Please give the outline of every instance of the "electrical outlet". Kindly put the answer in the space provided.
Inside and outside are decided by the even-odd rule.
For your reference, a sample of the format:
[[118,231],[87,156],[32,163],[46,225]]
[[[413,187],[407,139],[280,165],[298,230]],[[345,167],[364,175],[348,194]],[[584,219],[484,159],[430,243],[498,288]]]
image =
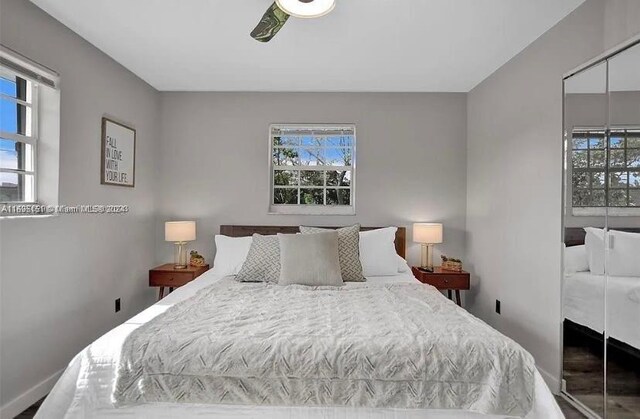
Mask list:
[[495,309],[495,310],[497,314],[501,314],[501,305],[500,300],[496,300]]
[[115,301],[115,311],[116,313],[120,311],[121,309],[121,299],[119,298],[118,297]]

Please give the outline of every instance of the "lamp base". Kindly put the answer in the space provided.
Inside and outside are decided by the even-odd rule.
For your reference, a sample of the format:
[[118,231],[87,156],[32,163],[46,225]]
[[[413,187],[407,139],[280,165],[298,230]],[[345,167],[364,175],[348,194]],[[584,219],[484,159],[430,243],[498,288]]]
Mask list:
[[422,243],[421,248],[421,264],[420,269],[426,272],[433,272],[434,268],[433,267],[433,262],[432,258],[433,252],[433,244]]
[[186,269],[187,267],[186,255],[185,242],[175,242],[174,265],[174,269]]

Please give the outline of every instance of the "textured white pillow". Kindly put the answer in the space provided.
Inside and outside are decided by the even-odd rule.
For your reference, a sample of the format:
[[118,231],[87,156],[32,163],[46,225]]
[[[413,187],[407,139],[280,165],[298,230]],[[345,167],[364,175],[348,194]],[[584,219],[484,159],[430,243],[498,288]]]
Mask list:
[[586,233],[585,240],[585,244],[588,257],[589,270],[592,274],[603,275],[604,273],[605,248],[604,243],[604,230],[602,229],[588,227],[584,229]]
[[222,235],[215,235],[216,252],[212,271],[217,274],[224,275],[236,275],[240,270],[247,257],[252,241],[252,237],[230,237]]
[[295,284],[313,286],[339,286],[343,284],[338,247],[338,235],[336,231],[311,234],[278,234],[280,249],[280,272],[279,285],[290,285]]
[[395,238],[397,227],[389,227],[380,229],[360,232],[360,240],[359,244],[360,254],[364,277],[375,276],[386,276],[397,275],[399,271],[399,265],[395,248]]
[[634,233],[611,230],[608,234],[613,247],[609,250],[609,257],[607,266],[608,274],[612,276],[640,277],[640,234]]
[[564,255],[565,272],[568,273],[584,272],[589,271],[589,261],[587,251],[585,245],[581,245],[577,246],[566,247]]

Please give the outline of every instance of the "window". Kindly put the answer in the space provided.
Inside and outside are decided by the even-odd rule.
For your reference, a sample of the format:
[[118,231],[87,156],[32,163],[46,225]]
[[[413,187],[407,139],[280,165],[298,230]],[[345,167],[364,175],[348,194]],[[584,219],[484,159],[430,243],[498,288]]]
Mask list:
[[608,137],[603,129],[577,129],[572,132],[572,203],[574,208],[587,207],[595,208],[602,207],[633,208],[640,208],[640,129],[613,128]]
[[0,45],[0,218],[9,218],[21,216],[44,215],[39,212],[26,209],[36,209],[45,205],[58,205],[59,177],[60,113],[60,92],[58,88],[59,76],[51,70],[34,62],[10,49]]
[[355,162],[356,139],[355,126],[351,125],[272,125],[270,129],[270,147],[271,165],[270,169],[271,189],[270,211],[274,213],[297,214],[354,214]]
[[35,83],[22,77],[5,67],[0,65],[0,202],[6,203],[13,202],[33,203],[37,201],[36,190],[36,163],[38,110],[37,103],[37,87]]

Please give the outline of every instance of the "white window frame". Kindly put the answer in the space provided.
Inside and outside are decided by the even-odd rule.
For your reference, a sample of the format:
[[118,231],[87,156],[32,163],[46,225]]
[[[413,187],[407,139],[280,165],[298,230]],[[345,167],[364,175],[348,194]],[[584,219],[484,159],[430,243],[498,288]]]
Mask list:
[[[334,124],[315,123],[301,124],[278,123],[270,125],[268,133],[269,149],[269,214],[323,215],[355,215],[356,177],[356,150],[357,136],[355,124],[338,123]],[[309,135],[317,137],[327,136],[336,136],[336,134],[323,134],[322,131],[331,130],[346,130],[352,132],[351,161],[351,166],[308,166],[304,165],[284,166],[274,166],[273,160],[274,146],[274,133],[276,129],[283,130],[289,130],[293,129],[309,131]],[[325,177],[323,186],[301,186],[298,178],[298,186],[285,186],[275,185],[274,175],[276,170],[292,170],[297,171],[306,170],[329,171],[338,171],[342,170],[351,172],[350,187],[337,187],[327,186]],[[297,189],[300,198],[300,189],[322,189],[324,204],[319,205],[305,204],[274,204],[275,189],[290,189]],[[350,205],[326,205],[326,189],[348,189],[350,193]],[[334,148],[325,146],[320,148]]]
[[31,195],[34,199],[18,201],[0,201],[0,204],[34,204],[38,203],[38,182],[37,169],[38,153],[37,149],[38,145],[38,127],[39,113],[38,100],[39,96],[38,91],[38,84],[0,63],[0,72],[4,75],[8,75],[13,78],[20,78],[26,81],[27,86],[26,101],[21,99],[0,93],[0,98],[4,101],[12,102],[17,105],[22,105],[29,111],[26,123],[30,126],[28,131],[31,135],[24,135],[16,133],[11,133],[0,130],[0,137],[9,140],[29,145],[31,146],[31,162],[27,165],[33,170],[21,169],[9,169],[0,167],[0,173],[13,173],[33,177],[33,191],[22,190],[22,195]]
[[58,205],[59,185],[60,114],[60,92],[59,88],[60,78],[58,73],[42,65],[37,63],[0,43],[0,66],[3,72],[11,77],[16,76],[25,80],[31,85],[31,98],[26,97],[26,101],[7,95],[1,95],[3,100],[8,100],[31,108],[31,120],[27,122],[31,130],[25,135],[0,131],[0,136],[6,139],[31,145],[33,158],[30,170],[0,169],[4,173],[9,172],[33,175],[33,198],[27,201],[0,202],[0,219],[43,217],[52,216],[39,211],[44,205],[53,206]]

